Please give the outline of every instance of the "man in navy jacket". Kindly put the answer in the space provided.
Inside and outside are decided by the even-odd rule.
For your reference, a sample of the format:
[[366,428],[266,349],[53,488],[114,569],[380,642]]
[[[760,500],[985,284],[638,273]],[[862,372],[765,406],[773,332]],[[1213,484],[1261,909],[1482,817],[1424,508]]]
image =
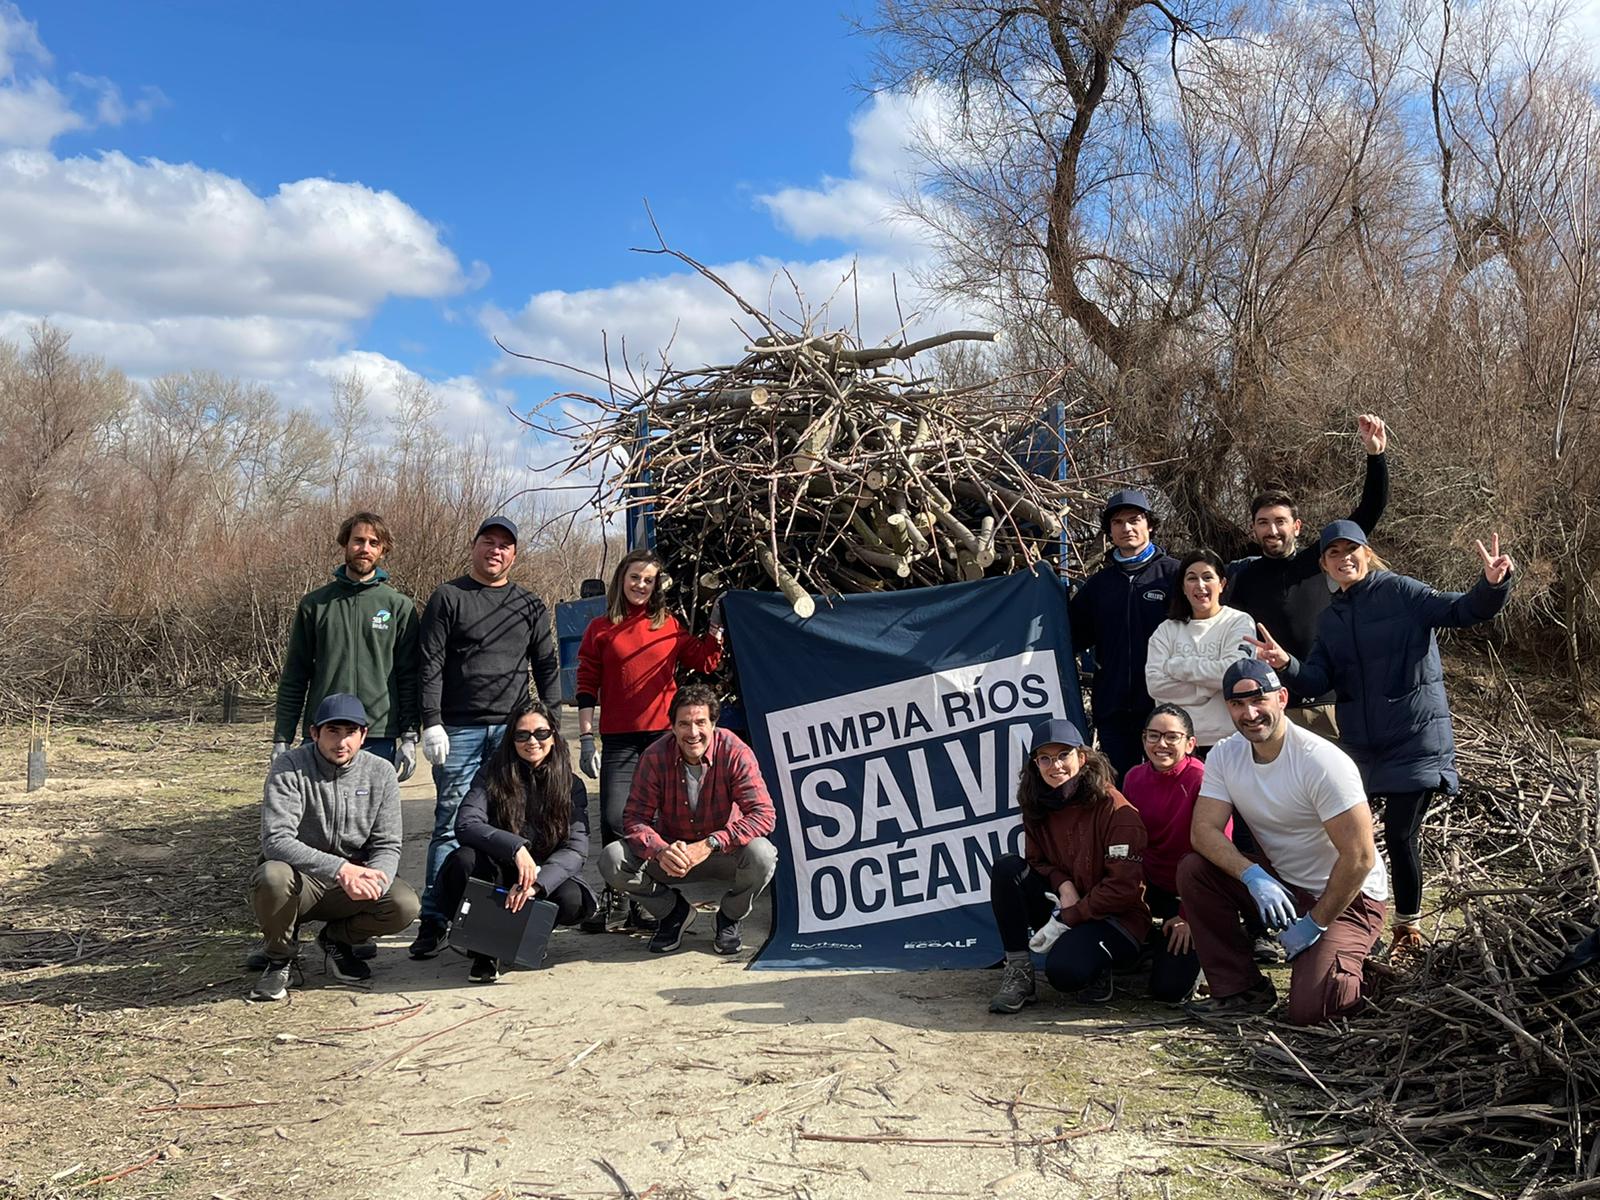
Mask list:
[[1143,491],[1128,489],[1112,493],[1102,513],[1102,529],[1113,545],[1101,568],[1082,583],[1068,605],[1074,648],[1079,653],[1093,648],[1096,662],[1092,691],[1092,710],[1100,747],[1120,777],[1142,760],[1141,738],[1144,721],[1155,704],[1146,689],[1144,671],[1149,637],[1167,617],[1168,598],[1176,583],[1178,561],[1151,542],[1151,536],[1158,523],[1149,497]]

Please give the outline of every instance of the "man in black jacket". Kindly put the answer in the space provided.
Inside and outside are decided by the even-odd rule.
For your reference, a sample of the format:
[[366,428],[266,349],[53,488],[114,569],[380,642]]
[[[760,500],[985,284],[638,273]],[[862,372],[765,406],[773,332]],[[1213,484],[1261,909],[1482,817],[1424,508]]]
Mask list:
[[422,746],[433,767],[436,795],[435,824],[428,851],[421,928],[409,951],[414,958],[430,958],[439,952],[450,915],[440,911],[433,889],[445,858],[456,848],[455,826],[458,809],[475,774],[503,736],[505,716],[528,694],[530,665],[540,698],[560,722],[559,653],[544,601],[509,580],[516,556],[518,531],[512,519],[498,514],[482,522],[475,536],[469,573],[440,585],[429,598],[420,627]]
[[1113,545],[1100,569],[1081,584],[1068,605],[1075,653],[1093,649],[1096,663],[1092,691],[1093,718],[1101,750],[1111,762],[1119,778],[1142,760],[1142,729],[1154,703],[1146,689],[1144,672],[1149,638],[1167,616],[1168,596],[1176,585],[1177,560],[1161,551],[1150,538],[1158,522],[1148,495],[1132,489],[1112,493],[1102,513],[1102,529]]
[[[1297,542],[1302,526],[1294,501],[1282,491],[1269,491],[1253,499],[1251,534],[1261,550],[1261,556],[1232,564],[1226,603],[1249,614],[1297,659],[1303,661],[1314,643],[1318,616],[1328,607],[1334,589],[1321,570],[1317,541],[1300,548]],[[1389,488],[1385,422],[1375,414],[1362,414],[1358,419],[1358,433],[1368,454],[1362,499],[1349,518],[1370,535],[1385,511]],[[1287,714],[1290,720],[1325,737],[1338,739],[1332,695],[1315,697],[1295,696]]]

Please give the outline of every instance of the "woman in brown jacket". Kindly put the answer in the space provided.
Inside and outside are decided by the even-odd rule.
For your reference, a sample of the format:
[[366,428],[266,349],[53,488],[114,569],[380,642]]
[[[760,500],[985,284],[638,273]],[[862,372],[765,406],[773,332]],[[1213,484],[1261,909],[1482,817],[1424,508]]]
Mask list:
[[1152,922],[1145,900],[1143,860],[1147,834],[1137,810],[1113,787],[1114,772],[1105,758],[1089,746],[1070,720],[1052,719],[1034,728],[1029,757],[1018,779],[1018,804],[1024,825],[1024,856],[1008,855],[996,861],[991,873],[991,902],[1006,955],[1004,977],[989,1010],[1009,1014],[1036,1000],[1035,970],[1029,946],[1030,930],[1045,930],[1054,910],[1059,934],[1044,952],[1046,979],[1058,990],[1074,994],[1079,1003],[1103,1003],[1112,999],[1112,969],[1135,964]]

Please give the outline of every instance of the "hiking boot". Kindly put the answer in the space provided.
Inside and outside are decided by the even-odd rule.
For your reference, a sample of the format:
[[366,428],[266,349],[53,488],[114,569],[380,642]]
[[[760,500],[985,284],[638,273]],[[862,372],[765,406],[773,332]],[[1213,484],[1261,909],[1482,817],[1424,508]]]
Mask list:
[[693,922],[696,910],[683,895],[673,889],[677,904],[666,917],[660,919],[648,946],[649,952],[658,954],[675,951],[681,944],[684,933]]
[[480,954],[472,954],[470,957],[469,980],[474,983],[487,984],[496,982],[499,976],[498,963],[496,959]]
[[636,902],[630,901],[628,905],[628,911],[623,923],[623,929],[645,932],[654,931],[657,927],[658,923],[656,918],[646,910],[639,906]]
[[1078,1004],[1095,1005],[1108,1003],[1112,999],[1114,990],[1112,971],[1108,968],[1102,970],[1087,984],[1076,992],[1074,999]]
[[583,918],[579,925],[580,931],[586,933],[606,933],[611,916],[620,909],[621,895],[607,885],[600,894],[598,906],[594,912]]
[[1252,958],[1257,965],[1272,966],[1284,963],[1284,951],[1279,941],[1267,934],[1263,933],[1253,939],[1252,948]]
[[739,922],[725,917],[719,909],[715,917],[715,934],[713,946],[714,951],[721,955],[732,955],[737,953],[743,948]]
[[1186,1013],[1200,1020],[1226,1020],[1230,1021],[1266,1013],[1277,1003],[1276,990],[1271,980],[1263,979],[1243,992],[1225,996],[1211,996],[1202,1000],[1190,1001],[1183,1006]]
[[420,926],[418,935],[409,948],[408,954],[412,959],[423,960],[435,957],[442,950],[442,944],[447,932],[447,926],[442,922],[431,920],[424,920]]
[[318,933],[317,944],[325,952],[329,969],[336,978],[344,982],[361,983],[370,981],[372,974],[371,968],[355,954],[353,945],[333,939],[326,926]]
[[1027,963],[1007,959],[1000,987],[990,1002],[989,1011],[995,1013],[1016,1013],[1028,1004],[1036,1002],[1037,994],[1034,968],[1030,959]]
[[291,982],[291,976],[296,966],[295,959],[275,960],[269,959],[259,978],[247,996],[247,1000],[260,1002],[282,1000],[286,998]]

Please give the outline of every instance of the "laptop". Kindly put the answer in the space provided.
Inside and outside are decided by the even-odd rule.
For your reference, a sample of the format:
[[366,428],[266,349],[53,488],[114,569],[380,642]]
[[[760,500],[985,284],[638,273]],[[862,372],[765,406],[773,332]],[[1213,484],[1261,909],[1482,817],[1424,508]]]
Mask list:
[[477,878],[470,878],[449,933],[448,942],[452,948],[465,953],[479,954],[526,968],[536,969],[542,966],[547,943],[555,924],[558,907],[547,900],[530,899],[517,914],[504,908],[508,889]]

